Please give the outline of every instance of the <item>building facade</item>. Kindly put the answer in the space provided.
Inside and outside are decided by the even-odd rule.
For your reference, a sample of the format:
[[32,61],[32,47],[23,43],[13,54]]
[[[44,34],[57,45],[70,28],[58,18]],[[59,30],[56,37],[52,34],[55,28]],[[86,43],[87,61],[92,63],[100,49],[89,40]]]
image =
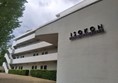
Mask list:
[[36,38],[34,31],[30,31],[16,38],[15,39],[14,44],[13,42],[12,48],[10,48],[8,49],[8,53],[5,54],[6,62],[3,63],[3,67],[4,67],[6,73],[8,73],[8,70],[11,69],[22,69],[26,70],[26,69],[30,70],[33,69],[50,70],[56,70],[57,68],[57,43],[56,45],[57,41],[55,40],[54,39],[55,44],[46,42],[41,40],[40,39],[38,36]]
[[[117,38],[118,30],[118,2],[117,0],[84,0],[84,1],[65,11],[57,15],[58,18],[55,20],[40,27],[39,29],[35,30],[35,37],[41,39],[39,40],[43,41],[56,45],[58,50],[57,65],[57,83],[117,83],[118,81],[118,36]],[[56,44],[54,40],[58,41],[56,42]]]

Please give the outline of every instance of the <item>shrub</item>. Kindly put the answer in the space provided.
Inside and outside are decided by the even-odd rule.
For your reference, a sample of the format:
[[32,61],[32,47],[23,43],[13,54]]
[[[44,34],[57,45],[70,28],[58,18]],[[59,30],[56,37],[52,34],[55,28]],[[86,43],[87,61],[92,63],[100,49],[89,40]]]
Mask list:
[[42,78],[50,80],[52,80],[56,81],[56,70],[31,70],[30,73],[31,76],[35,77]]
[[6,72],[4,70],[0,70],[0,73]]
[[10,75],[11,74],[24,75],[28,76],[29,74],[29,70],[9,70]]

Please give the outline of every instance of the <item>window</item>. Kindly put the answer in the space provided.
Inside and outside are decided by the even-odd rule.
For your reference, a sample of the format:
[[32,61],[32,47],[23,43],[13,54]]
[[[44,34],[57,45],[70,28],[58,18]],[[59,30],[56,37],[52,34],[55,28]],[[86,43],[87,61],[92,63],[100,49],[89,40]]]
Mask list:
[[48,54],[47,50],[45,53],[46,54]]
[[35,66],[35,69],[37,69],[37,66]]
[[32,66],[32,69],[34,69],[34,66]]
[[48,54],[48,51],[45,51],[41,53],[43,54],[41,55]]
[[41,64],[40,69],[43,69],[43,66]]
[[42,55],[44,55],[44,52],[42,52]]
[[44,65],[44,69],[46,70],[47,69],[47,65]]
[[11,68],[14,69],[14,67]]
[[19,57],[20,56],[17,56],[17,60]]
[[35,54],[32,55],[35,56]]
[[17,66],[14,68],[17,69]]
[[21,69],[20,65],[19,68],[20,69]]
[[21,69],[23,69],[23,66],[21,66]]

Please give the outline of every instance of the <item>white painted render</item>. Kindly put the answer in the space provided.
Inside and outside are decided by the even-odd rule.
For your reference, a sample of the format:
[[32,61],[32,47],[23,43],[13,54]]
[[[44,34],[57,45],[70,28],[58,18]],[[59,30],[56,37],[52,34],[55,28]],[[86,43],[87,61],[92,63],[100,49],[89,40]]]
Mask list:
[[12,64],[16,64],[27,63],[39,62],[50,61],[56,61],[57,59],[57,53],[53,53],[44,55],[40,56],[36,56],[28,57],[23,58],[15,59],[12,60]]
[[15,45],[25,42],[34,38],[35,38],[35,34],[33,33],[29,35],[17,40],[13,43],[15,43]]
[[23,66],[23,69],[27,69],[31,70],[32,68],[32,66],[37,66],[37,69],[40,69],[40,65],[41,66],[47,65],[47,70],[56,70],[57,68],[57,64],[56,66],[57,62],[56,61],[52,61],[50,62],[46,62],[34,63],[21,64],[12,65],[15,69],[16,65],[18,70],[19,68],[19,66]]
[[11,59],[9,58],[7,52],[4,57],[5,57],[8,64],[12,63],[11,62]]
[[59,18],[71,13],[77,10],[87,6],[94,3],[98,1],[101,1],[99,0],[84,0],[80,2],[78,6],[78,4],[73,7],[70,8],[56,15],[58,18],[59,16]]
[[11,55],[13,53],[13,49],[9,48],[8,50]]
[[40,42],[28,45],[23,47],[17,48],[14,52],[14,54],[16,54],[20,53],[34,50],[48,46],[49,46],[53,45],[47,42],[43,41],[41,42]]
[[[38,30],[36,31],[36,35],[44,34],[48,33],[53,33],[57,32],[59,34],[58,43],[58,53],[57,72],[57,83],[117,83],[118,81],[118,36],[117,38],[118,30],[118,5],[118,1],[116,0],[100,0],[100,1],[90,5],[84,8],[73,13],[58,19],[51,23],[46,25]],[[96,26],[102,23],[105,30],[105,33],[91,36],[80,39],[74,40],[73,41],[69,40],[70,34],[71,33],[75,32],[73,31],[84,30],[85,28],[89,28],[92,26],[98,27]]]
[[[55,53],[57,53],[57,49],[53,48],[43,48],[45,49],[37,50],[30,52],[19,54],[14,55],[16,59],[21,58],[22,58],[23,55],[25,57],[23,58],[30,57],[31,57],[35,55],[35,56],[41,56],[43,52],[48,52],[48,54]],[[42,55],[47,55],[45,54],[44,54]],[[37,55],[37,54],[38,54],[39,55]]]
[[[69,14],[65,12],[65,13],[62,12],[60,17],[56,20],[43,26],[35,31],[35,36],[40,38],[42,35],[49,34],[57,33],[58,35],[58,48],[57,46],[58,51],[57,62],[57,83],[118,83],[118,35],[117,37],[118,31],[118,5],[118,1],[116,0],[89,0],[95,3],[85,4],[80,10],[80,7],[76,5],[76,8],[73,8],[69,10],[71,11]],[[70,33],[77,32],[79,31],[77,30],[82,30],[82,32],[85,28],[89,28],[88,29],[92,26],[96,27],[101,24],[102,24],[105,31],[105,33],[95,35],[86,37],[79,39],[73,40],[73,41],[69,39],[70,37]],[[26,67],[25,65],[24,68],[31,68],[31,63],[29,66],[28,63]],[[52,67],[49,68],[54,68],[56,64],[53,64]],[[86,1],[82,3],[85,3],[90,1],[88,0],[84,0]],[[37,64],[39,64],[38,69],[42,63],[43,62],[39,63]],[[19,62],[20,63],[20,58],[18,63],[16,60],[17,66]],[[81,3],[77,5],[83,5]],[[75,9],[76,10],[72,11],[71,10]],[[44,59],[42,54],[42,56],[43,60]],[[24,64],[19,64],[19,65],[23,65]],[[25,60],[28,61],[28,60],[29,59]],[[40,56],[35,56],[38,57]],[[77,8],[78,7],[78,11]]]

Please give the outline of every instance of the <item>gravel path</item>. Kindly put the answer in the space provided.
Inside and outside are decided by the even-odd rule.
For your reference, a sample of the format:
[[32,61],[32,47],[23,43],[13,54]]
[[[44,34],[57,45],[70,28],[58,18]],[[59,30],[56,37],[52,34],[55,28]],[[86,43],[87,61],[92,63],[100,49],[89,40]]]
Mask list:
[[32,77],[28,76],[23,76],[10,74],[0,73],[0,83],[57,83],[54,81],[48,80],[37,78]]

